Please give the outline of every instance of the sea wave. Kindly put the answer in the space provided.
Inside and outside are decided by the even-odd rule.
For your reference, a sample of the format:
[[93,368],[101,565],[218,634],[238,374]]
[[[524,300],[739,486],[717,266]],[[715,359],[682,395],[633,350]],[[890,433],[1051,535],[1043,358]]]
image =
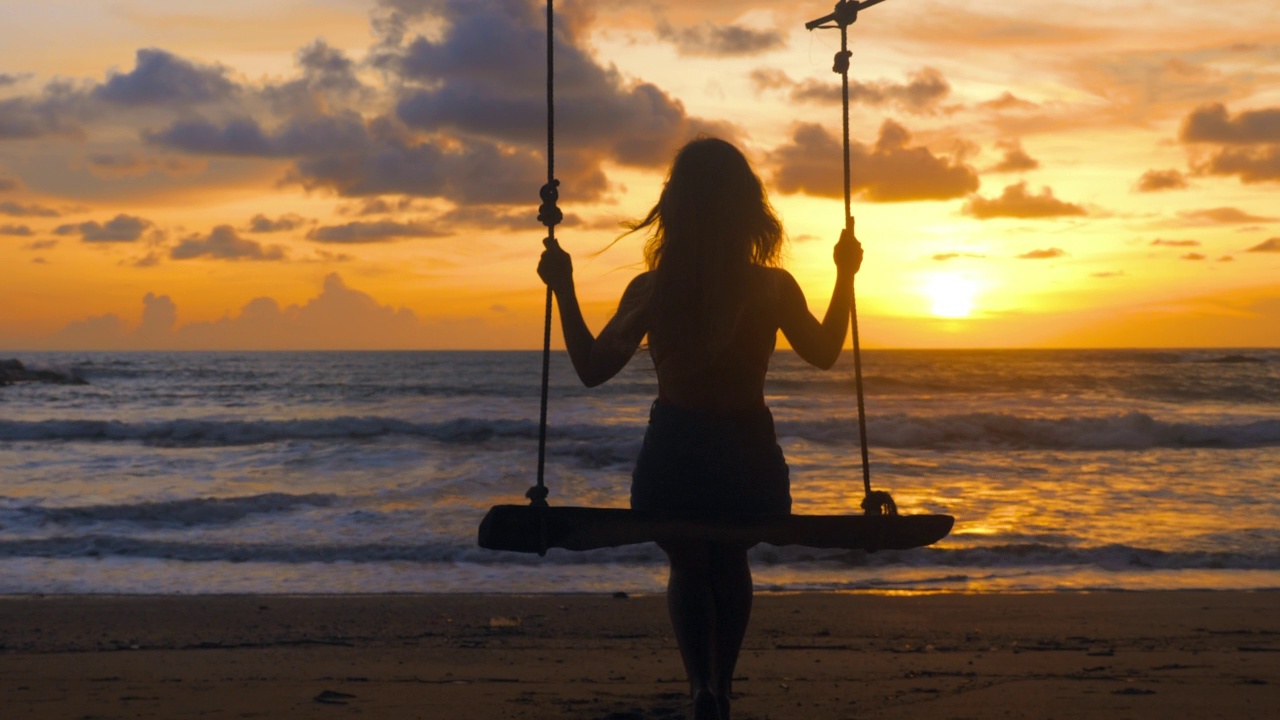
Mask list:
[[[159,559],[189,562],[320,563],[458,563],[495,566],[543,564],[581,566],[617,565],[662,566],[667,560],[654,544],[578,552],[552,550],[543,558],[528,554],[486,551],[453,538],[437,537],[417,543],[388,542],[307,544],[189,541],[93,533],[80,535],[0,540],[0,558],[109,558]],[[932,547],[913,550],[870,553],[859,551],[818,551],[806,548],[761,546],[752,551],[752,562],[764,566],[873,568],[898,566],[918,568],[986,568],[1089,567],[1108,571],[1179,570],[1280,570],[1280,547],[1259,548],[1251,552],[1170,550],[1120,544],[1085,547],[1029,543],[976,547]]]
[[266,493],[248,496],[221,498],[198,498],[164,501],[60,507],[26,506],[17,508],[17,513],[40,524],[77,525],[106,522],[130,523],[147,527],[186,527],[229,524],[253,515],[290,512],[302,507],[328,507],[338,499],[335,495],[318,493],[297,495],[282,493]]
[[[1143,450],[1153,448],[1260,448],[1280,445],[1280,419],[1216,423],[1168,422],[1140,412],[1093,416],[1048,418],[989,412],[926,416],[895,414],[876,416],[868,427],[871,445],[890,448],[961,449]],[[393,417],[345,416],[319,419],[247,420],[190,419],[140,422],[94,420],[0,421],[0,442],[90,441],[133,442],[162,446],[237,446],[293,440],[356,440],[392,436],[415,436],[446,444],[471,444],[514,439],[535,440],[539,429],[533,420],[462,418],[439,422],[419,422]],[[548,429],[552,453],[574,456],[588,465],[603,466],[632,460],[644,426],[633,423],[602,422],[553,425]],[[778,422],[778,436],[826,444],[847,444],[853,436],[851,419]]]

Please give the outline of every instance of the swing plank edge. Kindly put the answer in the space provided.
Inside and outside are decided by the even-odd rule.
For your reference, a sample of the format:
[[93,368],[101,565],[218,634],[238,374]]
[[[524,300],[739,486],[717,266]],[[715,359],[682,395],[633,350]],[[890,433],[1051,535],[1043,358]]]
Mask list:
[[751,519],[719,520],[694,520],[626,509],[561,506],[497,505],[489,510],[479,527],[478,544],[485,549],[532,553],[540,552],[543,537],[546,547],[579,551],[656,541],[695,538],[726,542],[762,542],[778,546],[795,545],[827,549],[910,549],[933,544],[950,533],[955,519],[947,515],[899,515],[895,516],[837,515],[792,515]]

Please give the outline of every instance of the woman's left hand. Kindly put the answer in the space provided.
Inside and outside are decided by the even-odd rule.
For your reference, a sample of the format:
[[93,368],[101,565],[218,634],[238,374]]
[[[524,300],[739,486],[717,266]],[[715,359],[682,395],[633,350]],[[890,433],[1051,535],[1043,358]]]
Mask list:
[[537,271],[540,277],[552,291],[557,293],[573,287],[573,269],[570,255],[562,249],[554,238],[549,237],[544,239],[545,249],[541,256]]

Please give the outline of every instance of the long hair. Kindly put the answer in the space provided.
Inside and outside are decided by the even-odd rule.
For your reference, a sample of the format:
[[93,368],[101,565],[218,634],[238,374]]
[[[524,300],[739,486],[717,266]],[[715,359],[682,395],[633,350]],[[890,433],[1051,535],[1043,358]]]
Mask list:
[[630,225],[630,232],[645,230],[650,234],[643,251],[647,266],[655,274],[647,307],[652,319],[650,337],[656,336],[670,355],[682,357],[682,366],[697,370],[717,361],[726,350],[747,303],[747,280],[752,265],[774,266],[779,263],[784,237],[782,225],[770,204],[762,184],[741,152],[723,139],[701,137],[686,144],[676,155],[659,199],[643,219]]

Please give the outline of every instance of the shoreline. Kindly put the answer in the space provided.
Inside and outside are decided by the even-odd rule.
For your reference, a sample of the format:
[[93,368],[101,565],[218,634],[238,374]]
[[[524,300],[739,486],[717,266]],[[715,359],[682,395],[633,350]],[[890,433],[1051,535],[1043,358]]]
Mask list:
[[[661,595],[572,594],[170,595],[0,595],[7,622],[0,626],[0,704],[15,718],[261,717],[304,718],[340,712],[390,718],[595,718],[610,720],[687,717],[689,709],[682,671]],[[949,718],[1184,717],[1262,718],[1274,716],[1280,701],[1280,615],[1273,591],[1162,590],[902,594],[861,592],[759,592],[735,682],[734,716],[740,720],[917,717],[922,713]]]

